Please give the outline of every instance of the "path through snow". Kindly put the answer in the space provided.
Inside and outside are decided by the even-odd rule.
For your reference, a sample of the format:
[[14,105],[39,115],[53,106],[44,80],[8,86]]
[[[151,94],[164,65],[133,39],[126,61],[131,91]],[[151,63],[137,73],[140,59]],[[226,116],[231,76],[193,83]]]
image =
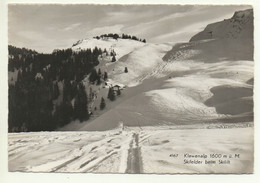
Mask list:
[[139,145],[139,134],[135,133],[133,133],[133,139],[131,140],[130,147],[128,151],[128,153],[127,166],[126,173],[142,173],[142,164],[141,151]]
[[[77,132],[47,132],[15,133],[9,134],[9,160],[9,171],[14,172],[72,172],[121,173],[180,173],[252,173],[253,169],[253,132],[252,123],[241,123],[240,125],[230,126],[226,129],[218,129],[218,126],[212,126],[216,129],[210,129],[206,126],[203,126],[199,129],[192,129],[196,126],[188,126],[184,129],[162,126],[152,127],[144,127],[141,129],[137,127],[130,128],[128,127],[107,131],[99,132],[95,131]],[[240,154],[240,159],[231,159],[231,164],[221,165],[187,165],[183,164],[183,153],[191,153],[201,154],[205,153]],[[169,154],[179,154],[178,158],[172,158]],[[225,127],[229,124],[223,124]]]

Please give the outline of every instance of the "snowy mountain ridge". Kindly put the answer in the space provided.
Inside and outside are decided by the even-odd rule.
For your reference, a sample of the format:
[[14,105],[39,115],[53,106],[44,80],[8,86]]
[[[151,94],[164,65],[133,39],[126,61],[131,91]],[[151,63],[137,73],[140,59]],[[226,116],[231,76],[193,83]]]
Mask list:
[[247,10],[239,11],[235,12],[233,16],[229,19],[225,19],[225,20],[207,25],[205,29],[192,37],[189,42],[195,41],[209,39],[217,39],[230,38],[237,39],[235,38],[252,39],[253,37],[253,28],[252,30],[253,24],[253,12],[252,8]]
[[253,54],[254,49],[253,34],[253,12],[252,8],[247,10],[241,11],[234,13],[233,17],[220,22],[218,22],[207,25],[205,29],[192,37],[188,43],[180,43],[175,45],[163,58],[163,60],[168,61],[183,60],[183,58],[193,60],[200,60],[204,62],[213,62],[227,60],[253,60],[254,55]]
[[87,39],[79,40],[77,43],[72,46],[72,50],[77,51],[87,49],[92,49],[92,51],[95,47],[100,48],[103,50],[105,49],[109,52],[113,52],[113,50],[116,54],[115,56],[117,60],[121,58],[123,56],[129,53],[134,50],[139,48],[145,45],[145,43],[138,41],[129,39],[125,39],[117,38],[119,39],[107,38],[98,39],[96,38],[85,38]]

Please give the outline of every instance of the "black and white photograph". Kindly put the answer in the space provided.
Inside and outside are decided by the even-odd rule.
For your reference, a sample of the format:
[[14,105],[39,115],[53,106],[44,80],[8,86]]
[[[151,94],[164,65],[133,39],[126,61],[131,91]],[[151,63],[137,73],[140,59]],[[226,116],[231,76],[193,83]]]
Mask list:
[[79,173],[114,174],[254,174],[254,51],[254,7],[250,5],[209,5],[191,4],[187,5],[169,4],[42,4],[10,3],[8,7],[8,143],[8,171],[28,173]]

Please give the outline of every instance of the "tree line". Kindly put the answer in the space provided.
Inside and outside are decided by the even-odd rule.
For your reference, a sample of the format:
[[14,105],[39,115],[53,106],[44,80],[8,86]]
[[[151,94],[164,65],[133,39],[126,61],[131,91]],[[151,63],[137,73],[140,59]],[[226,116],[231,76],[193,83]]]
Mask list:
[[134,40],[146,43],[146,40],[144,39],[137,38],[136,36],[132,36],[127,34],[122,34],[122,36],[119,35],[115,33],[116,34],[110,33],[108,34],[104,34],[99,36],[93,37],[96,39],[111,38],[118,40],[116,39],[120,38],[123,39],[127,39]]
[[102,74],[100,70],[96,71],[95,67],[99,64],[98,58],[104,52],[100,49],[96,48],[92,50],[90,49],[75,52],[70,49],[62,50],[56,50],[49,54],[42,54],[25,48],[21,49],[13,46],[9,46],[9,61],[8,70],[11,72],[18,72],[16,81],[12,84],[9,85],[9,109],[8,128],[9,132],[30,131],[39,131],[54,130],[67,124],[72,120],[78,119],[82,121],[89,119],[88,102],[88,96],[86,89],[82,80],[89,75],[89,79],[96,84],[100,84],[101,79],[107,80],[107,73]]

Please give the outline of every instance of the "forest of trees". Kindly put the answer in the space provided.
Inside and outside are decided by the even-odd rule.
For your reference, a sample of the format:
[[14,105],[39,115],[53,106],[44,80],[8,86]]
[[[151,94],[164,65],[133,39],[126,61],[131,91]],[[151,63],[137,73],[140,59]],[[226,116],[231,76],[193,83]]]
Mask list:
[[96,48],[93,50],[88,49],[77,52],[73,52],[71,49],[61,50],[57,50],[50,54],[43,54],[23,48],[22,49],[11,46],[9,46],[9,61],[8,70],[13,73],[18,72],[16,81],[9,85],[9,111],[8,126],[9,132],[30,131],[39,131],[54,130],[67,124],[72,120],[77,119],[81,121],[86,120],[90,117],[88,109],[88,95],[82,81],[86,76],[90,74],[89,80],[93,83],[100,84],[101,75],[107,79],[107,73],[101,74],[100,69],[97,73],[95,66],[99,65],[98,57],[103,53],[101,49]]
[[97,39],[106,38],[111,38],[116,39],[120,38],[125,39],[129,39],[139,41],[146,43],[146,40],[144,39],[137,38],[136,36],[132,36],[127,34],[122,34],[122,36],[121,36],[117,34],[110,33],[108,34],[102,34],[104,35],[93,37]]

